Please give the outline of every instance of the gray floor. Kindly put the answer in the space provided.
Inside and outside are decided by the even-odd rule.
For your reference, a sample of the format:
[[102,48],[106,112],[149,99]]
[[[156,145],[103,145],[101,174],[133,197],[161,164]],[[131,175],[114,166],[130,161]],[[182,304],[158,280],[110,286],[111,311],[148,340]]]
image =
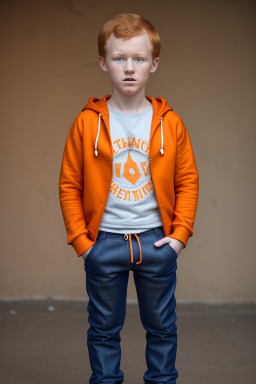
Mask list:
[[[0,348],[0,384],[7,384],[42,384],[83,384],[88,384],[91,373],[86,342],[86,333],[88,326],[87,302],[77,302],[48,300],[46,301],[24,301],[0,302],[0,335],[1,339]],[[176,364],[179,374],[177,384],[256,384],[256,358],[256,305],[227,305],[181,304],[177,303],[178,349]],[[145,353],[145,332],[140,322],[138,306],[128,304],[125,323],[121,333],[121,341],[122,353],[121,368],[125,376],[124,384],[143,384],[143,374],[146,370]],[[50,306],[54,307],[53,311],[48,310]]]

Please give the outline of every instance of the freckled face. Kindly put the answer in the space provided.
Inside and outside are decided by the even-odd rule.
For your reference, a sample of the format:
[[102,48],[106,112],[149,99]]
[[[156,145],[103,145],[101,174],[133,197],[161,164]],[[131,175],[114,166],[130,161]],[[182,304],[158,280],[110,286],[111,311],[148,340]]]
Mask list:
[[99,63],[101,68],[104,72],[108,72],[112,85],[113,91],[115,90],[123,94],[130,95],[135,94],[144,89],[150,74],[156,71],[159,63],[159,58],[156,58],[152,63],[152,46],[147,32],[143,32],[141,35],[135,36],[127,40],[120,38],[116,38],[112,32],[106,44],[106,60],[99,56]]

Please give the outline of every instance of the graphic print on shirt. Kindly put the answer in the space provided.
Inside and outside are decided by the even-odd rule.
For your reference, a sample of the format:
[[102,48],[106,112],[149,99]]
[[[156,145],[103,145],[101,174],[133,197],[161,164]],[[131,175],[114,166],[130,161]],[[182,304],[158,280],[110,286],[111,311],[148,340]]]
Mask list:
[[144,198],[153,188],[153,184],[150,176],[149,161],[149,143],[141,138],[132,137],[128,136],[129,137],[120,137],[113,142],[114,157],[113,158],[113,176],[110,191],[112,194],[118,198],[128,202],[134,202]]

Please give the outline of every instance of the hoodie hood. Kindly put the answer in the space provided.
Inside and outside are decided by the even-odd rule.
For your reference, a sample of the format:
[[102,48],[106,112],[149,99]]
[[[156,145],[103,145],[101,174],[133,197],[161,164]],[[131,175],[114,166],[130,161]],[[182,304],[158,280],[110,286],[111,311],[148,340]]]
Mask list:
[[[91,110],[95,111],[98,115],[98,129],[96,138],[95,143],[95,156],[98,156],[97,145],[100,131],[101,121],[101,117],[105,118],[104,117],[109,114],[108,106],[107,105],[107,100],[113,95],[106,95],[101,99],[94,97],[90,97],[88,101],[84,107],[83,107],[82,111]],[[163,118],[165,114],[169,111],[173,111],[173,107],[169,106],[165,98],[161,97],[152,98],[148,95],[144,96],[151,102],[153,109],[153,118],[161,122],[161,146],[160,151],[161,155],[164,155],[164,146],[163,125]]]

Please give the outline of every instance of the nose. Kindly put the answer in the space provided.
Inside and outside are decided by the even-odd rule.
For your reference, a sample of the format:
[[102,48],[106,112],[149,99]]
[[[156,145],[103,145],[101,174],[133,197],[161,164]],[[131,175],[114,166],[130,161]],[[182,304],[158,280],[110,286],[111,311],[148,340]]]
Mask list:
[[132,58],[128,58],[126,61],[125,65],[125,69],[124,67],[126,73],[134,73],[134,64]]

